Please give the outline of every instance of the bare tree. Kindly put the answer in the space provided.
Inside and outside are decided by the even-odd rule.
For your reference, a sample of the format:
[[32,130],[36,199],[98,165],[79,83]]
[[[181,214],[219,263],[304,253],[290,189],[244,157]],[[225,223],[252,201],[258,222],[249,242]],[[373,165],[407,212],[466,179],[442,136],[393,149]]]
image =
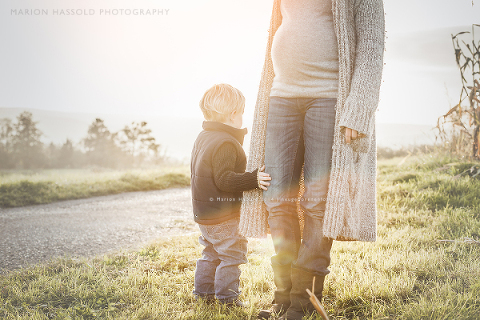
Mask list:
[[142,162],[144,158],[148,157],[149,155],[153,155],[155,158],[158,154],[160,145],[156,143],[155,139],[152,135],[152,130],[147,127],[147,122],[144,121],[140,122],[132,122],[129,126],[125,126],[117,135],[117,141],[121,146],[124,151],[131,155],[134,162],[136,158],[138,162]]

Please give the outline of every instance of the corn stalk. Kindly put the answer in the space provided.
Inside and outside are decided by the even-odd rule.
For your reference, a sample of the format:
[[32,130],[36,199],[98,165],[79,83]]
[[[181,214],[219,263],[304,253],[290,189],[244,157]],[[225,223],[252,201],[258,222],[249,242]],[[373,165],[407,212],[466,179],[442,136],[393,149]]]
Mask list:
[[[436,136],[445,143],[444,144],[450,152],[460,155],[465,155],[471,152],[467,150],[472,150],[472,155],[474,159],[480,159],[480,40],[476,40],[475,35],[475,28],[480,26],[473,23],[471,32],[467,31],[461,32],[451,36],[454,49],[456,62],[460,72],[462,87],[458,104],[453,107],[444,115],[438,118],[437,127],[439,134]],[[471,40],[465,41],[466,35],[471,35]]]

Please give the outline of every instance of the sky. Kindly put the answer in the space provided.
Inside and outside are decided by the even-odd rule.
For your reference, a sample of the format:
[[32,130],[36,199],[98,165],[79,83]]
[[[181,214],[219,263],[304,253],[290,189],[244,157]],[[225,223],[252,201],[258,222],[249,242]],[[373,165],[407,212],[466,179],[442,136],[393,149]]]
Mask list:
[[[201,118],[198,102],[204,91],[216,83],[229,83],[242,91],[246,97],[245,126],[251,127],[254,106],[264,58],[270,16],[273,0],[177,0],[173,1],[123,0],[67,0],[47,1],[3,0],[0,4],[0,108],[31,108],[55,111],[122,114],[153,116],[171,116]],[[473,23],[480,24],[480,1],[462,0],[385,0],[386,24],[386,36],[385,67],[377,122],[435,125],[437,119],[458,101],[460,89],[460,76],[455,64],[450,33],[471,29]],[[133,15],[140,10],[144,10],[142,15]],[[31,14],[36,9],[42,14]]]

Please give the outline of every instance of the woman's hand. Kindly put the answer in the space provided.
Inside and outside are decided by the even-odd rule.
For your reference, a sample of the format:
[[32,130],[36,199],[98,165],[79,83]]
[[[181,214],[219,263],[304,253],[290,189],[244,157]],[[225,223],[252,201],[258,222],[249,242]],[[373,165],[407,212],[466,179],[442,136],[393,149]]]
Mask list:
[[365,137],[365,134],[360,133],[360,135],[356,130],[348,128],[345,127],[345,141],[348,145],[349,144],[354,140],[357,140],[355,139]]
[[257,180],[259,188],[264,189],[262,190],[267,190],[267,187],[271,184],[268,182],[266,182],[271,180],[271,178],[269,174],[264,172],[265,168],[265,165],[263,165],[259,170],[258,168],[257,176]]

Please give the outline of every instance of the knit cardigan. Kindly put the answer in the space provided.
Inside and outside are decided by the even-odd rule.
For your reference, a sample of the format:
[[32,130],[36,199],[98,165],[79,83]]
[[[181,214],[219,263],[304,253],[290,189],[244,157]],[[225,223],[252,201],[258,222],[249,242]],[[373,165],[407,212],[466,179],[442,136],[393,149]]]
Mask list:
[[[339,88],[337,100],[333,150],[323,230],[325,237],[340,240],[376,241],[376,159],[375,114],[378,104],[383,65],[384,40],[385,26],[382,0],[332,0],[332,8],[339,53]],[[265,141],[270,92],[274,76],[270,51],[274,35],[281,23],[280,0],[275,0],[271,19],[265,60],[255,109],[247,171],[263,166],[265,153]],[[244,191],[240,221],[240,232],[247,237],[265,237],[268,231],[267,212],[264,204],[262,190]],[[350,144],[345,144],[344,127],[356,130],[366,136],[355,140]]]

